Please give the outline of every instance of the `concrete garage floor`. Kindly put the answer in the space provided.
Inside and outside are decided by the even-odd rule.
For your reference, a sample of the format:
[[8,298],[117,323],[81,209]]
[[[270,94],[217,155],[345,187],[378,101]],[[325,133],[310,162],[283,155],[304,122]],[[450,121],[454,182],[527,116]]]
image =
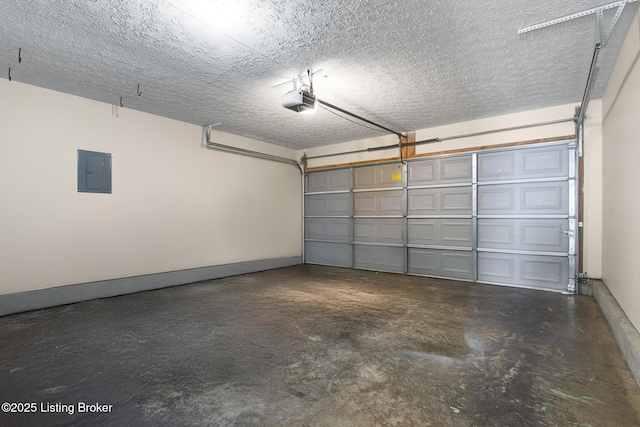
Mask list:
[[[59,307],[0,318],[0,401],[37,404],[36,414],[0,413],[0,425],[217,426],[640,426],[640,394],[593,299],[586,297],[319,266],[299,266],[283,269]],[[78,413],[79,403],[113,405],[108,413]]]

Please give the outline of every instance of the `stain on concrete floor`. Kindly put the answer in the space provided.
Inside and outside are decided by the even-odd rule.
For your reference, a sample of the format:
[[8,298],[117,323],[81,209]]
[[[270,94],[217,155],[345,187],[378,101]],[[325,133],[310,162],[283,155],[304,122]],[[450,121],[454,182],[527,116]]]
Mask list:
[[[593,299],[586,297],[336,268],[306,265],[47,309],[0,318],[0,401],[38,404],[36,413],[0,413],[0,425],[302,426],[640,426],[640,394]],[[78,403],[114,405],[108,413],[78,412]],[[74,408],[73,413],[40,410],[46,408]]]

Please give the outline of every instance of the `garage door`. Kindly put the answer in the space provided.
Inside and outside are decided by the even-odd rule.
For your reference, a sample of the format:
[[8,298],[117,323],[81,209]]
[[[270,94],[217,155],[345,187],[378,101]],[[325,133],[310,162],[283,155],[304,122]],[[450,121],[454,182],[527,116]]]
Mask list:
[[576,206],[576,159],[575,140],[490,150],[412,160],[403,165],[398,163],[326,170],[307,173],[305,196],[305,261],[312,263],[471,281],[492,284],[571,292],[575,291],[577,233]]
[[352,254],[352,191],[351,169],[338,169],[311,173],[306,176],[304,208],[305,212],[305,256],[306,262],[345,267],[353,267]]
[[413,274],[464,280],[474,280],[473,191],[473,154],[465,154],[458,156],[432,158],[410,162],[407,166],[408,184],[408,272]]

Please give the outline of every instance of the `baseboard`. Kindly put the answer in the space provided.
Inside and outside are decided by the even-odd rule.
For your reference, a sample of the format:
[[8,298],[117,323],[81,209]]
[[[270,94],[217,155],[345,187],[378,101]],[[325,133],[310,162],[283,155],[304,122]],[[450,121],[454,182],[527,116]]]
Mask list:
[[191,269],[110,280],[63,286],[31,291],[0,295],[0,316],[89,300],[109,297],[209,280],[302,264],[302,256],[294,256],[292,257],[258,260]]
[[593,280],[593,294],[603,314],[610,326],[614,337],[631,372],[640,387],[640,334],[631,323],[622,309],[606,286],[604,282],[597,280]]
[[588,280],[584,281],[580,281],[578,285],[578,293],[581,295],[589,296],[593,296],[593,280]]

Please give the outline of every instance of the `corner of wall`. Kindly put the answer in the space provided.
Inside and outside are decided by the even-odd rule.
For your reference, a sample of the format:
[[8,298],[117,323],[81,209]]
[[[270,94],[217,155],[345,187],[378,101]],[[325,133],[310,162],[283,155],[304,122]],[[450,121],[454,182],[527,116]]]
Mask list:
[[637,220],[637,213],[640,209],[640,200],[637,196],[634,184],[637,179],[637,160],[640,156],[640,146],[637,142],[640,131],[640,124],[637,113],[640,109],[640,12],[638,12],[624,42],[603,96],[602,155],[603,178],[602,185],[602,278],[613,295],[635,328],[640,328],[640,274],[636,268],[637,261],[640,256],[640,227]]
[[630,72],[634,67],[634,63],[638,62],[638,57],[640,53],[640,9],[638,9],[634,19],[618,56],[616,64],[607,83],[603,96],[603,123],[606,122],[613,107],[616,103],[621,93],[622,89],[629,77]]
[[637,330],[631,323],[618,303],[606,285],[601,281],[594,281],[593,286],[593,291],[594,297],[612,331],[615,340],[630,370],[638,385],[640,385],[640,335]]
[[584,174],[583,191],[584,197],[583,226],[583,273],[592,278],[602,278],[602,172],[603,168],[602,161],[602,99],[594,99],[589,104],[584,126],[584,143],[583,147],[584,163]]

